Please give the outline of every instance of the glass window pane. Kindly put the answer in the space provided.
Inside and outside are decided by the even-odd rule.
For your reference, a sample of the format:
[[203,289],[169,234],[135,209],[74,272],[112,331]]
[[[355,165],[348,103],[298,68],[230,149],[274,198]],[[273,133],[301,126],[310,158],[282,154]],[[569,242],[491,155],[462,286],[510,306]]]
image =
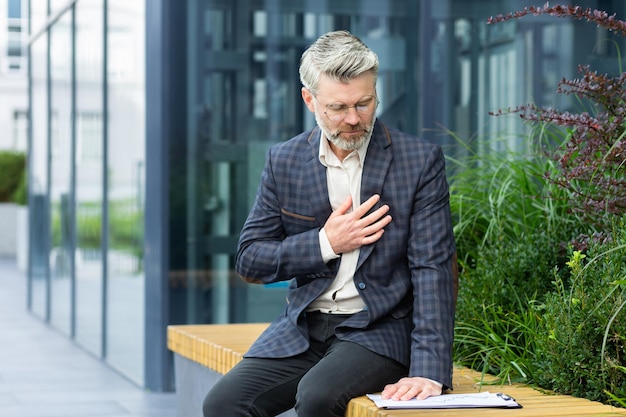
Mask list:
[[30,1],[30,17],[31,33],[34,34],[43,29],[48,15],[48,10],[47,1]]
[[17,150],[26,151],[27,147],[28,135],[28,115],[27,111],[15,111],[13,119],[13,140],[12,147]]
[[22,16],[21,4],[21,0],[8,0],[8,18],[11,19],[20,19]]
[[103,331],[103,261],[102,230],[104,193],[103,180],[103,53],[103,5],[101,0],[86,2],[77,2],[76,7],[76,158],[76,199],[75,203],[77,248],[75,257],[76,295],[76,340],[90,351],[98,355],[102,355]]
[[51,284],[51,313],[50,320],[52,324],[66,334],[71,334],[72,311],[73,259],[74,255],[73,244],[73,230],[71,174],[72,164],[72,60],[71,15],[67,13],[52,26],[50,31],[51,43],[51,124],[50,193],[50,221],[51,227],[49,264]]
[[50,4],[50,14],[53,15],[57,14],[60,10],[68,5],[68,0],[49,0]]
[[137,382],[144,383],[144,285],[143,252],[143,227],[145,147],[145,117],[144,58],[145,54],[144,33],[144,2],[129,2],[125,0],[108,0],[109,24],[107,31],[109,42],[107,74],[109,78],[108,129],[108,165],[107,169],[109,226],[108,233],[108,256],[107,350],[107,361]]
[[48,175],[47,171],[48,151],[48,125],[47,54],[47,35],[36,39],[31,47],[31,56],[32,78],[31,84],[32,94],[30,109],[31,113],[32,139],[32,147],[30,151],[29,187],[30,199],[29,213],[30,219],[29,238],[30,246],[30,281],[31,289],[29,293],[30,306],[33,313],[42,318],[46,318],[48,306],[47,297],[48,290],[47,267],[47,244],[48,226],[47,203]]

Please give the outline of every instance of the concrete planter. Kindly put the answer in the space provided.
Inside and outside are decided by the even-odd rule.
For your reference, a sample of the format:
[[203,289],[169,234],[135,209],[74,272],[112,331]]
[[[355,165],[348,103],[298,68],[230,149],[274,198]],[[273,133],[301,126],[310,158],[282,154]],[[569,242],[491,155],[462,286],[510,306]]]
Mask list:
[[17,214],[18,205],[13,203],[0,203],[0,256],[5,257],[14,257],[16,256]]
[[10,203],[0,203],[0,256],[12,258],[16,258],[20,270],[25,271],[27,263],[28,243],[28,207]]
[[28,263],[29,241],[29,211],[28,206],[17,206],[17,220],[16,224],[17,228],[16,233],[16,258],[18,269],[23,272],[27,272]]

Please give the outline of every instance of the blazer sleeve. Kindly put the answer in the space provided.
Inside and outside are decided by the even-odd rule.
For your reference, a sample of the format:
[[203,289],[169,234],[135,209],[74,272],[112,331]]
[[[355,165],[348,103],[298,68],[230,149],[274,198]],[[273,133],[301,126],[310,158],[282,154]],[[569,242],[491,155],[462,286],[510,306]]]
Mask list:
[[425,162],[425,168],[419,182],[415,196],[410,229],[408,258],[412,277],[414,302],[413,307],[413,328],[411,340],[411,375],[427,377],[442,382],[447,388],[451,385],[452,365],[452,350],[454,327],[455,303],[455,278],[453,266],[456,252],[449,203],[449,193],[445,170],[445,160],[440,147],[434,146]]
[[322,227],[314,217],[309,218],[281,210],[281,200],[291,191],[289,183],[285,178],[276,178],[274,174],[274,164],[294,164],[293,160],[288,162],[280,155],[274,156],[274,148],[269,149],[260,182],[253,206],[243,227],[240,235],[235,264],[236,271],[244,280],[254,283],[268,283],[287,280],[295,277],[313,279],[333,276],[333,270],[323,262],[319,242],[319,229]]

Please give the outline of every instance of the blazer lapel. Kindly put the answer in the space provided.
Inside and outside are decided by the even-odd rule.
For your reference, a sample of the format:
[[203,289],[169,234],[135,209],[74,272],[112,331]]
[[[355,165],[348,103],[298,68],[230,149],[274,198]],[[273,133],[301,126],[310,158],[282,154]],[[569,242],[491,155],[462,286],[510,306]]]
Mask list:
[[[391,137],[386,127],[381,122],[376,121],[363,168],[361,183],[361,203],[375,194],[381,194],[387,173],[392,160],[392,153],[389,148],[391,144]],[[324,224],[332,210],[328,196],[326,169],[319,161],[319,146],[321,135],[319,128],[315,126],[307,139],[310,145],[310,151],[304,158],[304,172],[311,173],[307,177],[304,184],[309,195],[312,211],[320,226]],[[374,245],[369,245],[361,248],[357,269],[371,253]],[[380,201],[372,210],[377,209],[381,205]]]
[[[361,202],[365,201],[373,195],[377,194],[381,195],[387,174],[389,168],[392,160],[392,153],[390,148],[391,142],[391,137],[387,128],[382,122],[377,120],[367,152],[362,174],[361,185]],[[374,245],[369,245],[361,248],[357,268],[358,269],[372,252]],[[372,210],[373,211],[381,206],[382,202],[380,200]]]
[[310,151],[306,156],[304,162],[304,170],[307,174],[304,185],[304,190],[309,196],[311,207],[320,227],[325,223],[332,210],[328,195],[326,169],[319,161],[319,149],[321,134],[320,128],[316,126],[311,132],[307,140],[310,145]]

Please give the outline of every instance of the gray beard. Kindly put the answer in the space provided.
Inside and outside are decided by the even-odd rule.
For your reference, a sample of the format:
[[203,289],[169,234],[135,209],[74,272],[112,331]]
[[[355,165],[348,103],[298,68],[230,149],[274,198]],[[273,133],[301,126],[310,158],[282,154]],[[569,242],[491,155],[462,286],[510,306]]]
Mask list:
[[326,134],[326,136],[330,142],[339,148],[348,151],[359,150],[364,144],[371,135],[371,130],[364,135],[355,140],[351,140],[349,141],[345,140],[338,136],[334,136]]
[[373,131],[373,127],[376,119],[375,116],[372,120],[372,123],[370,129],[365,131],[365,133],[360,137],[355,139],[349,140],[342,139],[339,134],[334,134],[324,127],[317,113],[315,113],[315,118],[318,125],[322,131],[325,137],[334,145],[341,149],[348,151],[359,150],[371,137]]

